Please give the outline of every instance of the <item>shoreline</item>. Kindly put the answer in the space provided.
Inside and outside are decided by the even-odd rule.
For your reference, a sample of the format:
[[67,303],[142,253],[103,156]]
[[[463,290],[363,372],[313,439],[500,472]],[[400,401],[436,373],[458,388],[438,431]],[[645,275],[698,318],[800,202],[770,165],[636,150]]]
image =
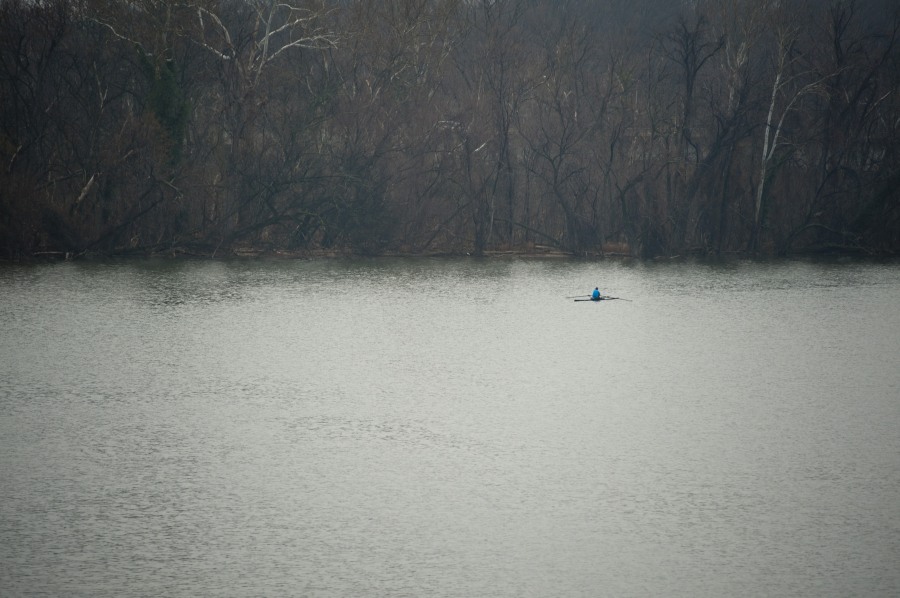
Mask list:
[[900,260],[900,256],[891,254],[874,254],[858,251],[813,250],[780,256],[765,254],[752,255],[746,252],[733,252],[717,255],[702,252],[648,257],[640,257],[620,250],[577,254],[548,247],[537,247],[530,249],[487,250],[481,253],[444,251],[418,252],[388,251],[377,253],[357,253],[346,250],[287,250],[252,247],[235,247],[226,252],[194,250],[184,247],[174,247],[165,251],[130,251],[114,253],[86,252],[40,251],[27,256],[13,257],[0,257],[0,263],[17,264],[117,260],[205,260],[216,261],[239,260],[288,260],[414,258],[440,259],[476,258],[481,259],[588,260],[632,260],[640,262],[674,262],[694,260],[711,261],[749,260],[754,261],[807,259],[881,261],[891,262]]

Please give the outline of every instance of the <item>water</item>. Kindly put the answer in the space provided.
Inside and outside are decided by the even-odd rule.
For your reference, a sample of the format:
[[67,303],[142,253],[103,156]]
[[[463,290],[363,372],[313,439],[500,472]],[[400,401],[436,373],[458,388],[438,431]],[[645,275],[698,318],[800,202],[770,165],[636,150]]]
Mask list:
[[[784,262],[713,264],[650,264],[566,261],[385,259],[312,261],[72,263],[0,267],[0,596],[541,596],[897,596],[900,589],[900,265]],[[575,302],[565,296],[588,293],[594,286],[629,301]]]

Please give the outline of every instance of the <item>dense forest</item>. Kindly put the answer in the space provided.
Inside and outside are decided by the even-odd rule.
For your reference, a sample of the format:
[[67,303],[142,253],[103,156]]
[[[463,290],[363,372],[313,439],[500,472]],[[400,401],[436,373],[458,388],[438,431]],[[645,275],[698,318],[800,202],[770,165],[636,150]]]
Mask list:
[[0,258],[21,259],[42,255],[139,254],[231,255],[246,252],[333,252],[369,255],[557,251],[580,255],[625,254],[644,257],[702,254],[782,255],[829,251],[889,255],[900,250],[900,9],[888,0],[0,0]]

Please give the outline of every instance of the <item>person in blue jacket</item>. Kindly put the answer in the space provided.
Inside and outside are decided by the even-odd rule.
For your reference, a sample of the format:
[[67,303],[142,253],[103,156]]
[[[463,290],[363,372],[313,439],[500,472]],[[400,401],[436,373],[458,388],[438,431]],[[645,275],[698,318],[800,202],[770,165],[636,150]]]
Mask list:
[[597,301],[601,300],[601,295],[597,286],[595,288],[592,293],[591,298],[592,300]]

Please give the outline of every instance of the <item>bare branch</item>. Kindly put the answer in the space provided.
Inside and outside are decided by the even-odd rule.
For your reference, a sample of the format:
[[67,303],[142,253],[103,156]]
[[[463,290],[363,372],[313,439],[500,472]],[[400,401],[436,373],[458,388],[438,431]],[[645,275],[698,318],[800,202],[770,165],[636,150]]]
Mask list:
[[234,55],[234,47],[231,38],[227,29],[218,17],[218,16],[202,7],[203,6],[197,6],[198,17],[201,27],[201,32],[204,28],[203,17],[204,13],[209,16],[220,32],[231,53],[231,56],[225,54],[202,41],[194,39],[192,40],[200,46],[210,51],[223,60],[230,60]]

